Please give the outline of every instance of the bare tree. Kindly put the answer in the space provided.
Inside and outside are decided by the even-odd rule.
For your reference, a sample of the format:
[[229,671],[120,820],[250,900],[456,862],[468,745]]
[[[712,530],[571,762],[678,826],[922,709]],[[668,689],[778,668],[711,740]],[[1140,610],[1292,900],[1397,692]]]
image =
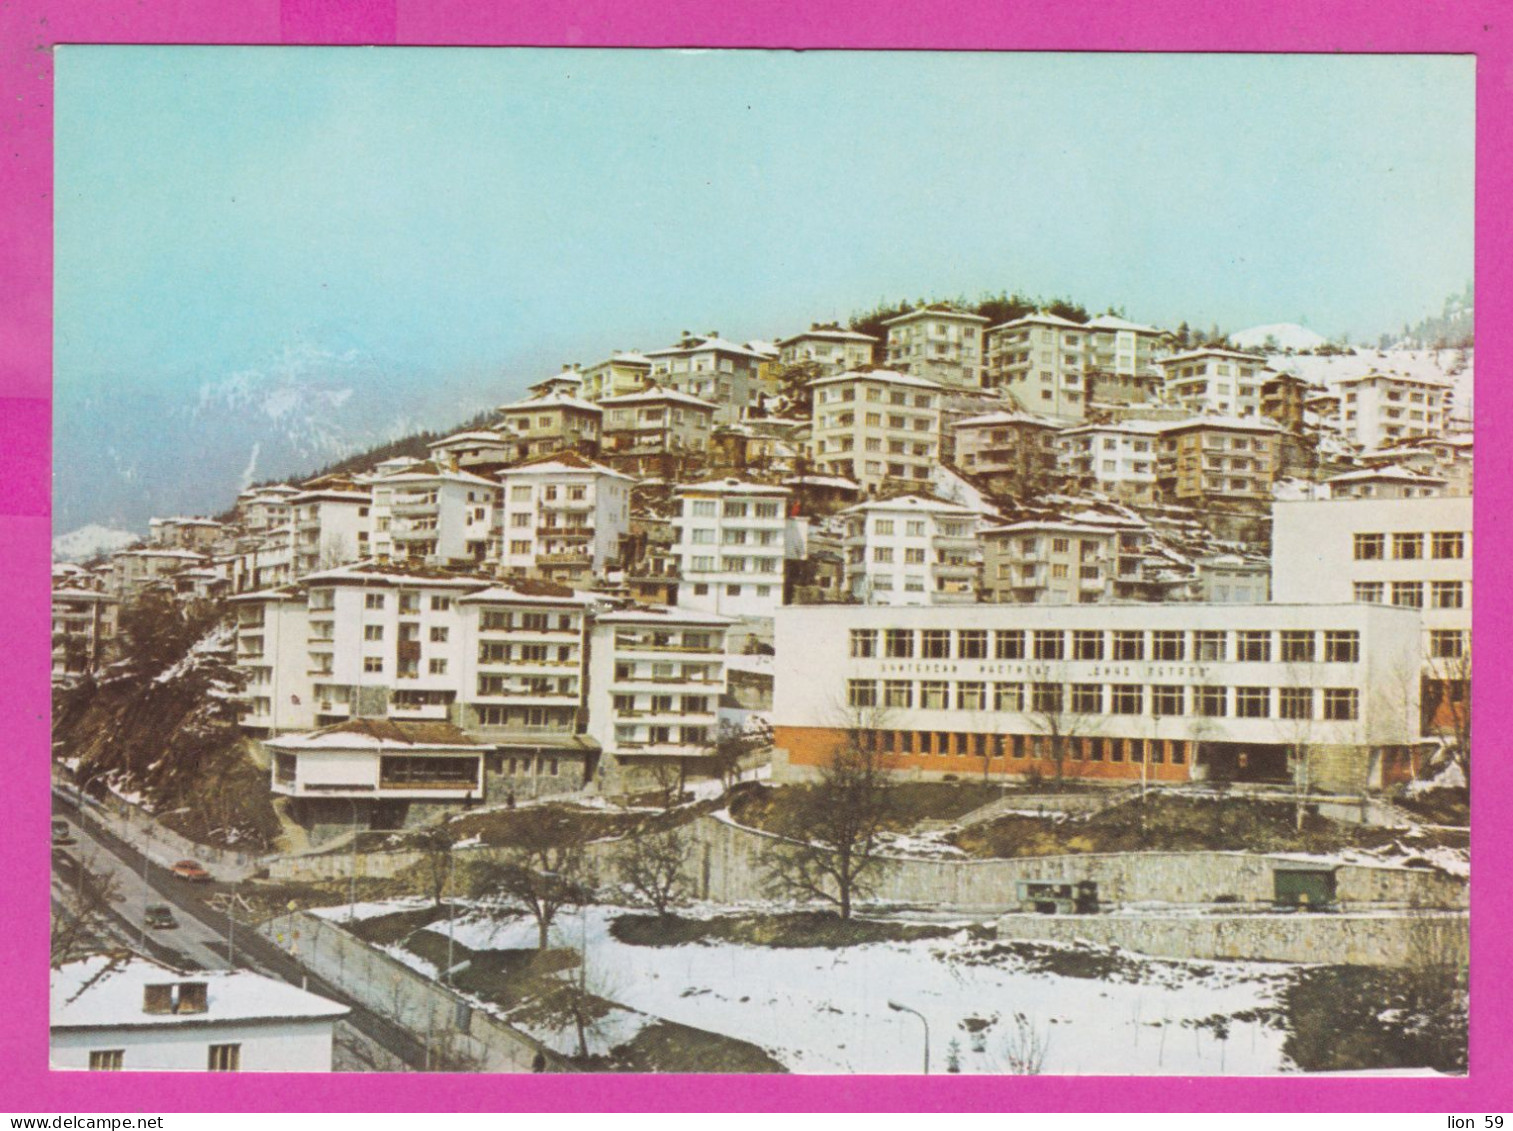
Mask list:
[[818,782],[802,791],[791,823],[784,831],[798,843],[772,854],[767,881],[774,892],[798,898],[817,898],[835,905],[844,920],[850,917],[854,899],[868,890],[880,867],[879,839],[892,809],[891,791],[874,729],[853,727],[820,769]]
[[658,758],[651,763],[650,772],[664,810],[671,809],[681,801],[686,779],[686,767],[683,759]]
[[[1063,785],[1073,761],[1072,752],[1082,738],[1097,733],[1099,716],[1076,710],[1076,704],[1068,698],[1069,687],[1060,677],[1048,681],[1030,684],[1026,715],[1045,740],[1045,747],[1054,769],[1056,785]],[[1061,676],[1059,668],[1052,675]]]
[[50,959],[54,965],[97,951],[108,935],[113,904],[121,898],[120,886],[116,877],[110,873],[95,870],[93,857],[81,861],[68,857],[54,857],[59,863],[66,859],[70,864],[58,868],[61,890],[52,918],[50,934]]
[[626,838],[616,858],[617,874],[622,884],[629,888],[637,900],[652,908],[659,917],[666,918],[674,906],[687,900],[693,890],[684,866],[688,848],[687,839],[679,830]]
[[454,832],[446,825],[442,824],[422,830],[416,836],[417,846],[423,857],[421,871],[426,893],[433,899],[433,906],[440,907],[453,873],[453,851],[457,838]]
[[1003,1050],[1006,1072],[1016,1075],[1040,1075],[1050,1047],[1049,1033],[1038,1032],[1032,1022],[1022,1013],[1014,1013],[1013,1026],[1004,1043]]
[[1441,657],[1431,660],[1429,680],[1425,681],[1433,701],[1424,705],[1425,731],[1438,730],[1453,741],[1458,758],[1469,782],[1469,764],[1471,741],[1471,656],[1464,652],[1459,656]]
[[593,900],[593,886],[586,864],[582,841],[574,829],[554,821],[549,811],[543,808],[522,809],[515,830],[520,841],[507,859],[482,863],[473,870],[471,888],[476,897],[523,909],[533,916],[538,928],[538,949],[546,950],[550,927],[562,909],[581,906]]
[[710,751],[710,764],[727,791],[735,785],[749,760],[772,748],[772,730],[765,721],[757,720],[743,727],[726,722],[721,724],[719,733]]

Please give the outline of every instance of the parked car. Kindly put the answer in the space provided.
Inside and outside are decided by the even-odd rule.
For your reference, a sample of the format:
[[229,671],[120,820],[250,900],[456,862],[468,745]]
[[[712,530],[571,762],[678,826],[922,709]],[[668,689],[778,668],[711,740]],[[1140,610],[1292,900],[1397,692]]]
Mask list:
[[192,860],[182,860],[173,864],[170,870],[174,876],[192,882],[208,882],[211,878],[210,874],[197,862]]
[[64,846],[76,844],[71,827],[66,820],[53,820],[52,825],[52,843],[56,846]]
[[149,904],[145,912],[145,921],[147,926],[154,929],[168,929],[177,928],[179,924],[170,907],[165,904]]

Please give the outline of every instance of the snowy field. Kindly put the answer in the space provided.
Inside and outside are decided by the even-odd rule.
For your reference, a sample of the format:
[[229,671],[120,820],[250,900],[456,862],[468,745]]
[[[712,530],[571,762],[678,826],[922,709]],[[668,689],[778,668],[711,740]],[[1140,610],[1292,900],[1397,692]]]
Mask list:
[[[1043,962],[1019,957],[998,942],[971,939],[964,931],[949,938],[828,948],[774,948],[718,942],[652,947],[626,945],[609,936],[608,923],[624,909],[597,907],[564,916],[554,928],[554,945],[579,947],[586,932],[589,988],[628,1007],[593,1044],[600,1047],[626,1039],[656,1016],[760,1045],[792,1071],[808,1073],[912,1073],[923,1067],[923,1027],[918,1017],[889,1009],[890,999],[920,1012],[930,1025],[932,1072],[946,1071],[949,1044],[956,1041],[961,1072],[1004,1073],[1030,1033],[1046,1047],[1042,1070],[1049,1074],[1266,1075],[1290,1070],[1280,1049],[1286,1035],[1249,1011],[1268,1009],[1291,968],[1275,964],[1187,962],[1148,959],[1106,950],[1034,944],[1031,952],[1053,953],[1076,962],[1113,960],[1106,978],[1076,977],[1046,972]],[[455,922],[455,941],[475,950],[530,948],[535,945],[535,923],[524,916],[495,920],[480,916]],[[361,905],[359,915],[383,913],[384,904]],[[429,965],[408,954],[403,959],[423,970]]]

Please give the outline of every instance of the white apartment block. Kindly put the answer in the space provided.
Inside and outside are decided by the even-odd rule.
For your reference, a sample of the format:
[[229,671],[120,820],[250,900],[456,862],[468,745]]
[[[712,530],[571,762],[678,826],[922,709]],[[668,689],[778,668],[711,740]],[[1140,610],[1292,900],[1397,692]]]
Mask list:
[[1400,679],[1402,670],[1417,671],[1420,622],[1414,610],[1357,604],[1176,604],[1018,605],[891,609],[838,605],[784,608],[776,616],[777,671],[773,707],[776,776],[811,774],[860,728],[887,768],[912,775],[1004,775],[1126,780],[1225,780],[1291,782],[1295,755],[1303,750],[1311,785],[1336,790],[1378,789],[1413,775],[1420,737],[1417,681]]
[[1428,377],[1414,377],[1373,372],[1340,380],[1335,384],[1342,400],[1340,421],[1343,432],[1352,441],[1368,451],[1403,440],[1442,435],[1447,431],[1452,398],[1450,382]]
[[685,335],[677,346],[651,351],[645,355],[651,362],[650,379],[716,406],[715,424],[731,424],[743,420],[759,392],[759,369],[766,360],[765,356],[742,345],[721,339],[715,330],[702,337]]
[[199,551],[209,550],[225,537],[225,528],[222,523],[203,517],[180,517],[149,519],[149,541],[155,545]]
[[717,410],[717,405],[674,389],[653,387],[640,392],[603,398],[599,405],[604,410],[602,454],[620,459],[635,459],[682,453],[702,453],[707,451]]
[[[1468,497],[1278,501],[1272,509],[1272,592],[1274,601],[1351,601],[1372,605],[1389,605],[1416,611],[1423,627],[1422,664],[1427,694],[1462,703],[1470,673],[1472,614],[1472,499]],[[1443,723],[1446,712],[1430,702],[1427,710]]]
[[1435,475],[1420,473],[1396,465],[1358,470],[1331,477],[1323,482],[1322,487],[1330,499],[1382,499],[1439,497],[1447,493],[1445,480]]
[[827,376],[856,369],[873,364],[878,340],[875,336],[841,328],[837,325],[822,326],[816,323],[807,331],[779,341],[780,361],[786,367],[810,362],[819,367],[822,375]]
[[622,540],[630,531],[630,491],[634,481],[627,476],[570,451],[506,469],[499,473],[503,499],[498,514],[501,527],[497,534],[501,564],[507,569],[573,585],[588,584],[620,558]]
[[609,398],[641,391],[645,388],[652,369],[652,359],[633,351],[622,351],[614,354],[608,359],[581,371],[582,383],[579,395],[585,400],[596,403]]
[[450,724],[406,722],[360,717],[309,732],[284,735],[266,742],[272,763],[271,793],[293,799],[296,818],[314,824],[322,812],[335,808],[333,802],[362,799],[370,810],[384,804],[397,811],[399,803],[418,802],[432,804],[481,800],[485,795],[486,748]]
[[1088,364],[1095,372],[1123,377],[1152,377],[1160,375],[1159,360],[1170,352],[1171,334],[1158,328],[1129,321],[1114,315],[1105,314],[1091,319],[1085,327],[1091,336]]
[[1131,502],[1149,502],[1155,498],[1159,472],[1161,437],[1167,426],[1164,422],[1132,420],[1121,423],[1096,424],[1065,430],[1058,439],[1062,473],[1073,480],[1121,500]]
[[986,372],[983,384],[1009,393],[1027,411],[1078,421],[1084,419],[1093,351],[1093,335],[1085,325],[1041,311],[991,328],[986,335]]
[[293,534],[293,572],[295,577],[360,560],[369,556],[372,521],[372,494],[370,489],[352,484],[335,484],[306,491],[290,498]]
[[187,550],[163,547],[143,547],[115,552],[110,558],[110,573],[106,583],[109,591],[118,598],[129,597],[152,585],[170,580],[174,574],[186,569],[197,568],[207,564],[208,558],[203,554]]
[[299,488],[284,484],[274,484],[245,490],[238,495],[235,509],[238,519],[250,534],[284,526],[288,520],[288,499],[299,493]]
[[105,661],[118,630],[119,601],[103,593],[90,589],[65,587],[52,590],[51,674],[55,679],[95,670]]
[[717,738],[719,702],[726,690],[725,645],[730,618],[679,608],[655,607],[615,611],[597,616],[591,634],[588,705],[589,735],[602,747],[606,777],[618,783],[652,771],[658,762],[696,770],[710,757],[710,744]]
[[976,533],[980,516],[967,508],[933,499],[907,496],[867,503],[841,511],[844,521],[845,584],[849,596],[863,604],[896,606],[974,603],[982,569]]
[[889,368],[950,387],[976,389],[983,385],[983,331],[990,319],[940,305],[930,305],[898,316],[883,323],[888,329],[886,363]]
[[514,458],[522,461],[563,450],[574,450],[594,454],[600,447],[602,410],[599,406],[566,392],[555,391],[500,407],[499,431],[515,445]]
[[1164,374],[1165,399],[1194,415],[1209,414],[1244,417],[1261,415],[1262,386],[1276,375],[1261,357],[1222,349],[1202,348],[1164,357],[1158,362]]
[[459,432],[428,444],[430,459],[436,466],[465,471],[474,470],[481,474],[514,461],[516,457],[516,441],[492,430]]
[[940,457],[942,386],[922,378],[888,370],[866,370],[839,374],[810,382],[813,395],[811,442],[816,469],[826,475],[852,479],[870,492],[888,484],[917,487],[929,482]]
[[57,966],[50,973],[49,1064],[57,1070],[220,1072],[329,1072],[332,1068],[335,1024],[350,1013],[348,1007],[273,978],[247,970],[181,972],[148,958],[103,953]]
[[372,481],[372,515],[374,522],[370,540],[373,557],[436,564],[455,562],[483,562],[489,555],[500,489],[497,483],[472,473],[440,469],[433,463],[422,463]]
[[681,486],[676,493],[682,510],[672,551],[681,571],[678,606],[733,617],[771,617],[784,598],[787,514],[791,493],[787,488],[744,482],[733,478]]
[[981,530],[984,600],[996,603],[1051,604],[1078,604],[1133,597],[1142,577],[1143,554],[1149,537],[1144,530],[1124,528],[1115,525],[1056,520],[1030,520]]

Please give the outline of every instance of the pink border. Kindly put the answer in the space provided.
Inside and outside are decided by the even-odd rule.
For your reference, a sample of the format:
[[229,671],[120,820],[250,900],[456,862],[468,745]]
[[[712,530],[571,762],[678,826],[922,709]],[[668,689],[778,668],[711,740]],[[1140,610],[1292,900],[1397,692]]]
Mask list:
[[[578,0],[492,6],[472,0],[155,0],[120,6],[93,0],[13,0],[0,8],[0,101],[5,143],[0,152],[0,254],[8,284],[0,314],[0,576],[14,579],[0,622],[0,732],[5,736],[11,813],[0,825],[0,899],[7,911],[0,984],[10,1007],[0,1033],[4,1107],[41,1114],[253,1110],[733,1110],[1418,1111],[1493,1112],[1509,1108],[1510,992],[1498,976],[1499,938],[1513,921],[1508,887],[1485,865],[1474,879],[1472,1075],[1464,1080],[761,1077],[456,1077],[444,1086],[420,1076],[314,1078],[51,1074],[46,1071],[46,992],[38,972],[45,963],[48,721],[47,647],[48,481],[50,397],[52,44],[67,42],[802,47],[1477,53],[1478,59],[1478,172],[1479,426],[1484,438],[1476,519],[1478,547],[1487,560],[1507,560],[1508,465],[1484,441],[1507,430],[1513,406],[1507,331],[1513,269],[1507,203],[1513,156],[1513,52],[1504,11],[1490,0],[1428,5],[1418,0],[1337,0],[1324,15],[1316,0],[1281,0],[1245,5],[1198,0],[1062,0],[1023,19],[986,1],[943,10],[923,0],[829,0],[791,7]],[[1510,773],[1499,752],[1485,748],[1476,768],[1475,851],[1482,862],[1513,846],[1513,828],[1494,801],[1509,795]],[[1499,591],[1480,594],[1476,608],[1478,655],[1484,673],[1498,671],[1511,649],[1504,627],[1513,599]],[[1513,713],[1484,674],[1474,703],[1482,736],[1494,734]]]

